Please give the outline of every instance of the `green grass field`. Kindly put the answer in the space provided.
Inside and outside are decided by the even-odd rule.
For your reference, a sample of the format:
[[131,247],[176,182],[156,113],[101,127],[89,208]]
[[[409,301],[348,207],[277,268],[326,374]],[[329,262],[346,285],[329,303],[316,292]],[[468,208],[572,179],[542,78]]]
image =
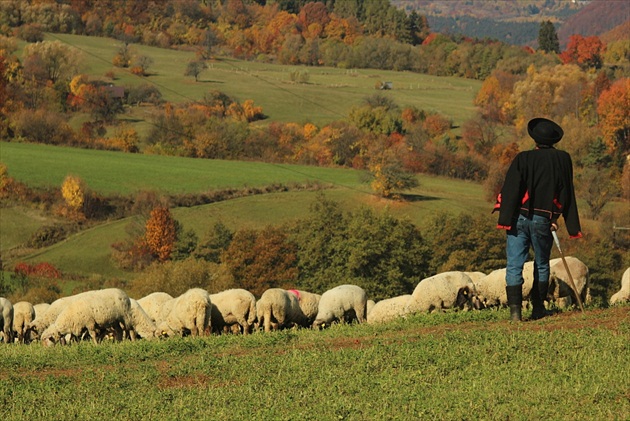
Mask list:
[[[187,63],[195,57],[194,53],[139,45],[133,45],[139,54],[150,57],[153,61],[148,78],[135,76],[125,69],[117,68],[112,65],[112,59],[120,47],[120,42],[112,39],[64,34],[46,34],[46,40],[57,40],[82,51],[84,59],[83,72],[94,77],[103,77],[106,72],[115,71],[115,85],[135,85],[150,83],[160,89],[165,100],[177,103],[200,100],[205,93],[216,90],[226,93],[241,102],[247,99],[253,99],[256,105],[263,107],[263,112],[269,117],[263,124],[274,121],[303,123],[310,122],[321,126],[346,117],[351,107],[360,104],[366,97],[382,91],[375,90],[375,84],[379,81],[391,81],[394,88],[384,93],[402,107],[414,106],[427,111],[441,112],[452,119],[457,127],[474,114],[473,99],[481,85],[480,81],[449,77],[438,77],[414,73],[365,69],[349,70],[325,67],[300,67],[243,61],[227,58],[220,58],[209,63],[209,68],[200,75],[198,83],[191,77],[184,76]],[[148,116],[147,110],[136,108],[125,117],[141,127]],[[289,73],[297,69],[308,72],[310,81],[304,85],[291,82]]]
[[[89,189],[101,194],[133,194],[140,191],[154,191],[165,194],[201,193],[223,188],[262,187],[276,183],[285,184],[315,181],[326,187],[323,191],[326,196],[341,203],[345,209],[351,210],[363,205],[389,212],[400,218],[407,218],[421,228],[439,209],[458,213],[462,211],[489,212],[490,205],[482,200],[483,190],[479,184],[438,177],[418,176],[420,186],[408,192],[415,200],[401,203],[382,199],[375,196],[367,185],[360,182],[360,171],[343,169],[233,161],[223,161],[131,154],[39,145],[1,142],[0,153],[11,177],[33,186],[59,188],[67,174],[76,175],[85,181]],[[196,207],[173,209],[174,216],[188,229],[193,229],[201,239],[215,222],[221,221],[234,230],[241,228],[261,228],[269,224],[274,225],[306,216],[316,196],[316,191],[290,191],[250,196]],[[125,228],[129,220],[108,222],[72,236],[62,242],[30,254],[19,253],[19,259],[32,263],[44,261],[52,263],[64,272],[121,276],[108,259],[112,243],[126,239]],[[1,208],[1,250],[5,256],[10,249],[23,245],[37,228],[52,222],[49,215],[44,215],[33,210]],[[16,262],[7,261],[7,267]]]
[[26,345],[0,345],[0,416],[3,420],[72,419],[275,420],[537,420],[626,420],[630,411],[630,378],[626,371],[630,340],[629,306],[600,310],[572,311],[534,322],[509,323],[507,310],[418,315],[380,325],[335,325],[321,332],[305,329],[248,335],[226,335],[203,338],[173,338],[154,342],[140,341],[94,345],[90,342],[46,348],[37,343]]

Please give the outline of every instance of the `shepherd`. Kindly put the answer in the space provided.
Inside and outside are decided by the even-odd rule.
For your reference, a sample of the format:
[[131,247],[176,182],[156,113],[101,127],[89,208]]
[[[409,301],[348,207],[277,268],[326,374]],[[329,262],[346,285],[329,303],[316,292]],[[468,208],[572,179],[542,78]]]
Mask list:
[[499,211],[499,215],[497,228],[507,230],[506,249],[507,260],[506,273],[506,291],[511,320],[517,322],[522,320],[522,303],[523,267],[529,256],[530,246],[534,252],[534,279],[530,297],[532,305],[531,320],[543,318],[546,314],[544,303],[548,291],[550,272],[550,255],[554,240],[552,232],[558,230],[558,219],[562,215],[570,238],[581,238],[582,234],[574,189],[572,160],[569,153],[557,149],[553,146],[563,138],[564,131],[557,123],[545,118],[534,118],[527,123],[528,135],[534,140],[536,145],[534,149],[520,152],[511,163],[493,211]]

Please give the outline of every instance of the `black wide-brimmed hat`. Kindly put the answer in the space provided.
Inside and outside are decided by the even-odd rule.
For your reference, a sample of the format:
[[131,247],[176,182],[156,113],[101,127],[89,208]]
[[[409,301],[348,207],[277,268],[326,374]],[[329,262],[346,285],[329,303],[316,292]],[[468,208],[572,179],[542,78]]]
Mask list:
[[530,120],[527,127],[529,135],[534,139],[537,144],[548,145],[550,146],[556,143],[562,139],[564,133],[562,128],[557,123],[545,118],[535,118]]

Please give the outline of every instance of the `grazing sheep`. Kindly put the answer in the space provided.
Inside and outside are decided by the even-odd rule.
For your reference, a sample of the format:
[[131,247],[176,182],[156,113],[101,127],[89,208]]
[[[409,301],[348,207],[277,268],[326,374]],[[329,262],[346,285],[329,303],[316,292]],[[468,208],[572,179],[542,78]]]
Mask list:
[[[503,307],[507,306],[506,281],[506,269],[502,268],[493,271],[483,277],[473,280],[477,295],[480,301],[481,307],[493,307],[498,306]],[[525,263],[523,270],[523,276],[524,282],[522,288],[524,301],[522,305],[526,307],[533,284],[533,261]]]
[[50,304],[46,303],[38,303],[33,306],[34,308],[35,314],[35,318],[39,316],[45,312],[50,306]]
[[292,289],[286,290],[296,296],[301,310],[303,314],[306,319],[302,325],[304,327],[311,326],[316,317],[318,312],[321,295],[301,290]]
[[227,329],[231,329],[232,325],[238,325],[238,331],[244,334],[250,334],[252,325],[256,322],[256,299],[252,293],[244,289],[235,288],[210,295],[212,305],[211,324],[213,332],[219,333]]
[[163,319],[158,323],[158,328],[164,335],[171,336],[177,335],[184,336],[189,332],[192,336],[209,335],[211,330],[211,317],[212,305],[210,296],[208,292],[200,288],[192,288],[171,301],[167,301],[164,308],[171,311],[162,312],[160,316]]
[[3,297],[0,297],[0,335],[2,336],[4,343],[13,343],[13,319],[14,311],[12,303],[7,299]]
[[384,323],[398,318],[403,317],[407,314],[407,306],[408,302],[412,297],[411,293],[386,299],[376,302],[372,310],[368,312],[367,319],[368,324]]
[[42,333],[41,342],[45,345],[60,343],[66,335],[70,335],[71,339],[79,340],[86,330],[95,344],[98,344],[101,333],[108,329],[116,330],[118,340],[122,340],[122,328],[129,329],[132,324],[130,319],[131,313],[131,304],[130,299],[124,291],[116,288],[105,289],[85,292],[77,295],[61,312],[53,323]]
[[256,309],[258,322],[258,326],[262,325],[265,332],[267,332],[297,325],[302,326],[306,325],[306,317],[301,309],[296,295],[280,288],[271,288],[264,291],[260,298],[256,303]]
[[166,302],[173,300],[173,298],[170,294],[163,292],[155,292],[137,300],[138,303],[150,318],[157,324],[163,320],[160,319],[160,315],[163,309]]
[[81,297],[84,293],[74,295],[60,298],[49,305],[41,314],[36,311],[36,317],[28,326],[26,333],[30,341],[38,340],[45,329],[49,327],[56,319],[61,312],[72,302],[76,299]]
[[35,311],[33,305],[26,301],[20,301],[13,305],[14,314],[13,315],[13,325],[12,323],[13,337],[20,343],[25,343],[27,339],[25,334],[29,324],[32,322],[35,317]]
[[351,322],[356,319],[360,324],[366,322],[367,306],[367,295],[364,289],[356,285],[349,285],[348,284],[338,286],[324,292],[321,296],[317,315],[312,328],[319,328],[330,324],[335,321],[340,321]]
[[475,286],[469,276],[463,272],[455,271],[441,273],[425,279],[421,280],[413,291],[411,299],[409,299],[405,310],[407,313],[430,312],[442,311],[444,309],[458,308],[462,309],[467,305],[472,306],[473,297],[476,295]]
[[[561,258],[550,260],[550,273],[549,288],[547,298],[548,301],[555,302],[558,307],[563,308],[568,308],[573,304],[577,304],[577,299],[573,290],[570,285],[569,276],[564,265]],[[589,279],[589,269],[583,262],[576,258],[571,256],[566,256],[565,259],[576,288],[582,302],[585,304],[591,301]]]
[[130,326],[127,327],[130,339],[135,340],[138,335],[142,338],[148,340],[153,340],[160,336],[155,322],[144,310],[140,305],[137,300],[130,299]]
[[370,299],[367,301],[366,312],[368,317],[369,315],[370,311],[371,312],[375,305],[376,304],[374,300]]
[[625,270],[622,276],[621,282],[621,286],[620,290],[611,296],[610,301],[611,305],[622,303],[630,301],[630,267]]

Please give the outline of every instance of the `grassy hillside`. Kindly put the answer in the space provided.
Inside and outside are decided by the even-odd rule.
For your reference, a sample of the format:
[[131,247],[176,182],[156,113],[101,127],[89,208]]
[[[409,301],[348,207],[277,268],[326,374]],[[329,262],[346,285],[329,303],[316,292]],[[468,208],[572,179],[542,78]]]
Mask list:
[[[323,191],[328,197],[341,203],[345,209],[355,209],[363,204],[410,220],[421,228],[438,210],[488,212],[491,206],[482,200],[483,190],[479,184],[438,177],[418,176],[420,186],[409,192],[410,200],[403,203],[383,200],[373,195],[369,187],[360,181],[361,171],[345,169],[209,160],[130,154],[39,145],[8,143],[0,143],[2,159],[12,177],[33,186],[59,187],[67,174],[77,175],[85,181],[89,188],[101,194],[132,194],[146,189],[167,194],[200,193],[223,188],[260,187],[275,183],[289,184],[295,182],[316,181],[326,187]],[[258,228],[304,217],[315,200],[316,191],[290,191],[281,193],[258,195],[189,208],[174,209],[174,216],[188,229],[193,229],[201,239],[215,222],[221,221],[234,230],[245,227]],[[31,262],[48,261],[66,272],[118,276],[122,274],[109,263],[110,244],[127,238],[125,228],[131,221],[127,219],[104,224],[70,237],[65,241],[32,254],[19,254],[19,259]],[[33,210],[2,208],[0,220],[2,231],[1,250],[5,256],[10,249],[24,244],[38,227],[51,223],[50,217]]]
[[[250,62],[221,58],[210,63],[210,68],[202,72],[197,83],[192,77],[184,76],[187,63],[195,58],[194,53],[139,45],[132,46],[140,54],[150,57],[154,62],[149,69],[150,76],[144,78],[132,75],[128,70],[114,67],[112,61],[121,43],[112,39],[62,34],[47,34],[46,40],[58,40],[82,51],[84,58],[84,72],[94,77],[103,77],[106,72],[113,70],[117,78],[112,82],[117,85],[136,85],[150,83],[159,88],[165,100],[177,103],[200,100],[208,91],[219,90],[241,101],[252,98],[269,118],[263,124],[273,121],[305,123],[310,122],[320,125],[345,118],[351,106],[358,104],[366,97],[380,91],[375,91],[375,84],[380,81],[391,81],[394,88],[386,93],[401,107],[414,106],[424,110],[440,112],[452,118],[456,125],[460,125],[474,113],[472,101],[482,82],[450,77],[438,77],[406,72],[371,70],[351,70],[323,67],[301,67]],[[149,113],[145,108],[134,108],[126,117],[136,125],[146,124]],[[308,83],[300,84],[292,83],[289,73],[296,70],[305,71],[309,76]]]
[[572,311],[534,322],[509,323],[507,310],[419,315],[381,325],[336,325],[323,331],[293,330],[244,336],[236,335],[101,344],[97,347],[91,343],[46,348],[36,343],[29,345],[0,345],[0,396],[5,398],[0,410],[2,420],[52,419],[136,419],[369,420],[472,419],[495,420],[622,420],[630,413],[630,377],[624,369],[627,365],[630,306],[602,310]]

